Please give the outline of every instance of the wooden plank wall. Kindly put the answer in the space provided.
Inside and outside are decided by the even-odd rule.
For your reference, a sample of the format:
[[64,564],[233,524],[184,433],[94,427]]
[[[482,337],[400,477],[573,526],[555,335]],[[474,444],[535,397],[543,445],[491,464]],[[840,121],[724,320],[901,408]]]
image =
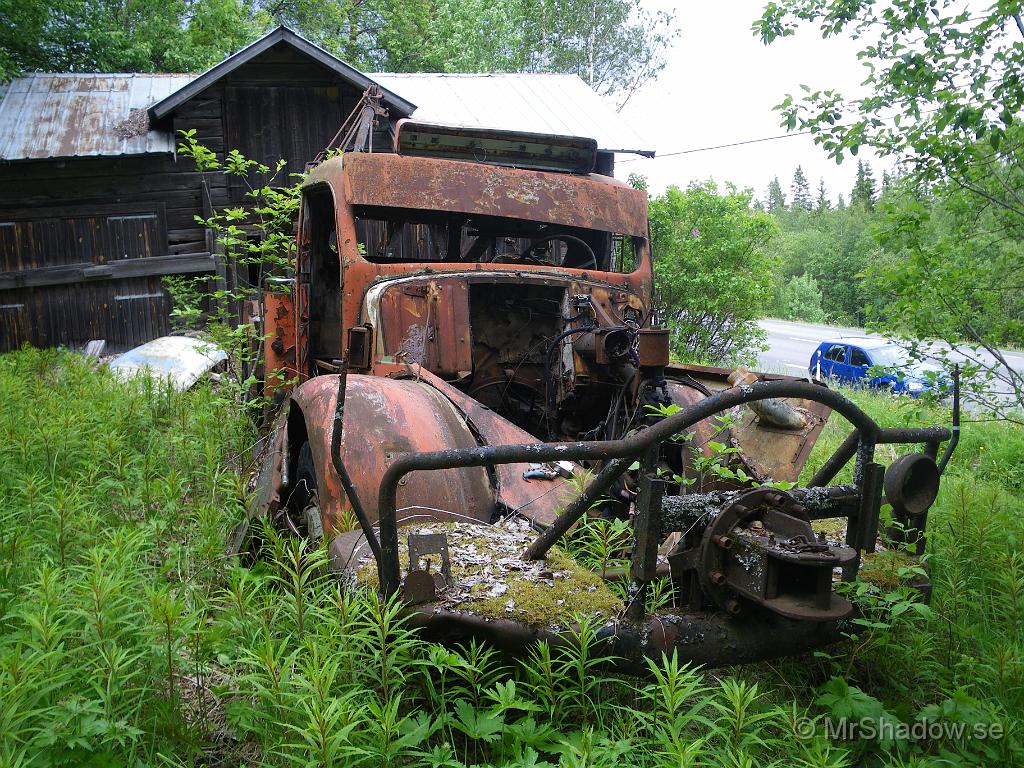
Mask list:
[[202,212],[200,175],[188,171],[169,156],[126,156],[113,158],[76,158],[8,163],[0,166],[0,352],[28,343],[38,346],[79,345],[93,338],[105,338],[111,351],[126,349],[168,332],[169,301],[159,276],[212,266],[204,230],[192,218]]
[[[170,303],[160,279],[163,274],[204,271],[220,276],[230,289],[254,276],[226,272],[216,259],[215,238],[194,219],[222,206],[245,202],[245,184],[231,183],[220,174],[199,175],[190,160],[168,156],[81,157],[0,164],[0,352],[28,343],[38,346],[78,345],[94,338],[105,338],[111,351],[123,350],[169,332]],[[271,166],[281,157],[290,161],[286,173],[300,173],[332,137],[362,94],[327,69],[281,44],[245,65],[180,107],[164,127],[176,131],[195,128],[198,140],[222,158],[231,147]]]
[[[347,116],[355,107],[362,93],[319,64],[312,62],[288,46],[277,45],[218,83],[224,106],[224,136],[228,150],[235,148],[251,159],[256,159],[272,167],[280,158],[289,162],[277,179],[287,179],[289,174],[300,174],[334,136]],[[236,202],[244,200],[245,184],[234,179],[230,187],[231,199]],[[248,181],[256,187],[264,180],[255,173]]]

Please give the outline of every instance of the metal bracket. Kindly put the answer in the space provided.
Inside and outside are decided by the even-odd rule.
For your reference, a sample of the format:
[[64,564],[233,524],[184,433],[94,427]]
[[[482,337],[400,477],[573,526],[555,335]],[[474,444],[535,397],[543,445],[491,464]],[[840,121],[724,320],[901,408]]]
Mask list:
[[[419,603],[433,601],[438,591],[445,589],[452,584],[451,566],[446,533],[436,534],[408,534],[408,543],[410,568],[404,585],[405,599],[411,603]],[[433,570],[429,555],[438,555],[440,559],[440,570]],[[426,560],[426,565],[421,567],[422,560]]]

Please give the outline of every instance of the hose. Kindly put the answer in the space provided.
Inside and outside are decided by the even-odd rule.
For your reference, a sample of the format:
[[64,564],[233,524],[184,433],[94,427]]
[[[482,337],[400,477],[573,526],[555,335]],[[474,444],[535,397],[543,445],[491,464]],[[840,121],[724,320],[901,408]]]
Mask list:
[[556,336],[549,346],[545,354],[544,373],[544,380],[547,391],[546,404],[549,412],[554,409],[556,393],[553,380],[551,374],[551,363],[552,353],[560,342],[571,335],[595,331],[595,325],[592,323],[580,328],[572,328],[562,332]]

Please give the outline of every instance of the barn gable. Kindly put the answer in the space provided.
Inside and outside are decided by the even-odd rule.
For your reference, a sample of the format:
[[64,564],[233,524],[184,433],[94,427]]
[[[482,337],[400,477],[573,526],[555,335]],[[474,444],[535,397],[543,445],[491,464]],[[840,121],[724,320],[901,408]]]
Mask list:
[[[164,118],[190,99],[194,98],[240,69],[245,68],[240,80],[285,82],[300,81],[310,76],[311,63],[316,71],[312,78],[330,81],[339,78],[361,92],[375,82],[369,77],[284,26],[276,29],[203,73],[186,85],[149,107],[150,114],[156,121]],[[384,103],[403,117],[411,116],[416,106],[384,88]]]

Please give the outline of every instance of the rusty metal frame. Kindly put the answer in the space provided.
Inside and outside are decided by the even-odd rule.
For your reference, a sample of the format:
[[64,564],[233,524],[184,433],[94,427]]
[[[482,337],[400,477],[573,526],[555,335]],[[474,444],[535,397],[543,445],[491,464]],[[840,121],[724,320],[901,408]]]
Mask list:
[[[840,622],[810,622],[769,614],[759,615],[756,620],[741,620],[720,611],[651,616],[641,623],[610,621],[598,630],[596,636],[602,655],[608,655],[608,664],[618,672],[642,675],[650,675],[649,659],[661,659],[663,654],[681,653],[687,662],[700,665],[734,665],[814,650],[839,641],[844,637]],[[512,656],[521,655],[524,649],[542,640],[553,648],[570,647],[574,640],[549,628],[531,626],[513,620],[484,618],[466,612],[418,606],[406,613],[408,626],[422,630],[424,639],[449,644],[464,642],[469,635]]]
[[[701,420],[738,405],[770,398],[802,398],[823,403],[844,416],[855,428],[858,439],[855,483],[863,496],[864,473],[873,460],[875,444],[891,442],[917,442],[922,435],[921,430],[883,429],[860,408],[837,392],[806,381],[770,381],[751,384],[724,390],[639,432],[618,440],[488,446],[466,449],[402,454],[389,466],[381,480],[378,506],[381,555],[377,562],[380,587],[386,595],[397,594],[400,584],[396,498],[398,483],[407,474],[414,471],[489,466],[498,464],[563,460],[611,460],[582,493],[531,546],[526,554],[528,558],[540,558],[589,507],[587,499],[598,498],[627,466],[647,449],[667,440]],[[950,430],[939,428],[926,432],[929,442],[937,438],[950,439]]]
[[[355,362],[344,331],[373,320],[363,314],[369,292],[393,280],[424,278],[484,279],[492,276],[513,281],[571,281],[606,294],[612,302],[619,296],[646,313],[651,312],[653,275],[648,237],[646,193],[604,176],[564,174],[485,165],[469,162],[378,153],[352,153],[326,160],[310,172],[303,186],[303,195],[327,187],[334,202],[334,222],[341,268],[341,342],[335,356]],[[637,260],[632,272],[611,272],[575,267],[554,267],[538,264],[447,261],[411,264],[369,261],[359,251],[354,205],[454,211],[552,223],[572,227],[618,232],[632,236]],[[296,367],[302,380],[311,376],[308,331],[303,320],[308,301],[301,283],[296,291],[292,321],[295,327]],[[394,372],[394,364],[371,354],[369,373],[384,376]],[[296,252],[296,274],[302,273],[304,254],[301,246]],[[307,204],[300,208],[300,239],[303,235]],[[375,349],[381,338],[375,332]]]

